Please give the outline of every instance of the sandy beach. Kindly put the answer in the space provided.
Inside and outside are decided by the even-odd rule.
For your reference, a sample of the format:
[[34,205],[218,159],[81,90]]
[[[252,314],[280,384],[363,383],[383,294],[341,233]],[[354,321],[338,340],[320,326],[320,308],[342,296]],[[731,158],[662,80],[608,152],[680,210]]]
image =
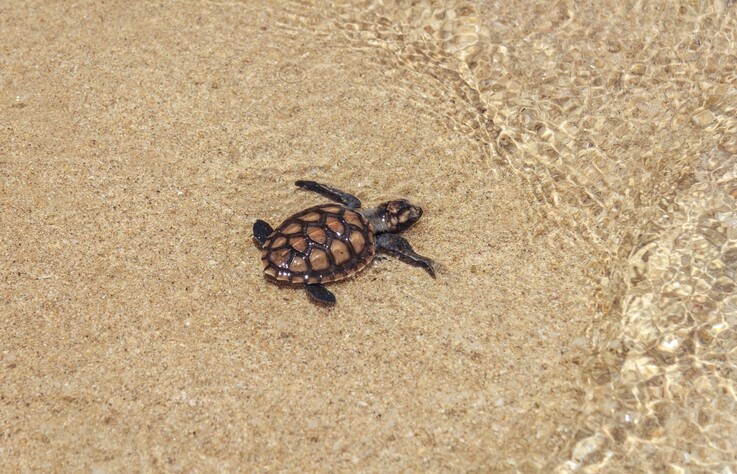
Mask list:
[[[0,462],[9,472],[726,472],[737,471],[737,350],[737,75],[737,8],[730,2],[559,2],[446,2],[277,2],[3,2],[0,7]],[[298,178],[320,181],[356,194],[366,206],[403,197],[423,207],[423,219],[403,234],[418,252],[440,263],[438,279],[393,258],[378,259],[354,277],[330,286],[339,301],[332,309],[314,304],[302,288],[278,286],[264,276],[251,228],[257,218],[277,225],[293,213],[326,200],[293,186]]]

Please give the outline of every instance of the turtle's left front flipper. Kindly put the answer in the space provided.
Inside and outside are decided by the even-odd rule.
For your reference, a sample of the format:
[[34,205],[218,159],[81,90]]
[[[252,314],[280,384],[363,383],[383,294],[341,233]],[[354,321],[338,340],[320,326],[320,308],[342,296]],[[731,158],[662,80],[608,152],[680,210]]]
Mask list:
[[345,192],[314,181],[302,180],[298,180],[294,184],[299,187],[319,194],[337,202],[339,202],[353,209],[359,209],[361,206],[361,202],[357,197]]
[[416,266],[422,267],[435,279],[435,263],[430,259],[417,254],[412,248],[408,241],[402,237],[395,234],[387,233],[376,236],[375,243],[377,250],[382,250],[396,256],[407,263]]

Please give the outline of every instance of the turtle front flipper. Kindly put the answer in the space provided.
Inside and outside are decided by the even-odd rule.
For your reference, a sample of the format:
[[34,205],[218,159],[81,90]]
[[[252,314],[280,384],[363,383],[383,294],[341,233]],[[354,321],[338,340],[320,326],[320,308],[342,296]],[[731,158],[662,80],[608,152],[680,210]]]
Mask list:
[[334,294],[327,289],[324,285],[320,284],[306,284],[305,287],[310,296],[316,300],[324,304],[331,305],[336,303],[336,299]]
[[361,208],[361,202],[357,197],[326,185],[318,183],[314,181],[299,180],[294,183],[297,186],[304,189],[315,192],[327,198],[343,204],[351,208],[356,209]]
[[259,243],[262,246],[270,235],[273,233],[273,228],[269,224],[264,221],[259,219],[260,220],[256,220],[253,226],[253,236]]
[[412,248],[408,241],[399,235],[387,233],[388,234],[381,234],[375,237],[375,243],[377,250],[383,250],[391,254],[396,256],[407,263],[416,266],[422,267],[435,279],[435,263],[430,259],[417,254]]

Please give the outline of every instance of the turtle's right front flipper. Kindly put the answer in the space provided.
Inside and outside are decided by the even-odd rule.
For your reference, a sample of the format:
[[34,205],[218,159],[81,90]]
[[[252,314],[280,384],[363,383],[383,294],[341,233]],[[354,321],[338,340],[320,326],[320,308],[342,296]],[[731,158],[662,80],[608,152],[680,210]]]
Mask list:
[[376,248],[389,253],[395,256],[409,264],[423,268],[434,278],[436,278],[435,269],[436,265],[434,261],[426,257],[417,254],[406,239],[396,234],[382,234],[375,237]]
[[315,192],[334,201],[339,202],[353,209],[359,209],[361,206],[361,202],[357,197],[342,191],[314,181],[299,180],[294,183],[297,186],[304,189]]

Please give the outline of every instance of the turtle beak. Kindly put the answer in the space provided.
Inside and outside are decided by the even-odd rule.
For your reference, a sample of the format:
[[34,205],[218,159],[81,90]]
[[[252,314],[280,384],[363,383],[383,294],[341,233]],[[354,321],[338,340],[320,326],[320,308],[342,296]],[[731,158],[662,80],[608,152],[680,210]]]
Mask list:
[[412,225],[419,220],[422,215],[423,211],[419,206],[409,205],[405,215],[402,220],[402,227],[406,228]]
[[381,206],[382,218],[386,223],[386,231],[391,232],[399,232],[413,225],[421,216],[423,212],[421,208],[412,204],[406,200],[389,201]]

